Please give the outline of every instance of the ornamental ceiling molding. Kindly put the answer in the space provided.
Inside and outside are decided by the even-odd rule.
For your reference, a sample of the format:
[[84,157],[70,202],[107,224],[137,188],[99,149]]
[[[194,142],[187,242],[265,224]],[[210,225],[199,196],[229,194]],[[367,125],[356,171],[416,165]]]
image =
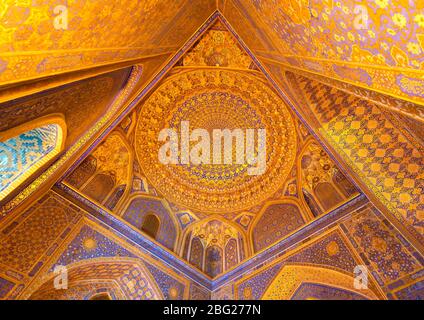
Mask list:
[[[218,214],[213,214],[204,219],[193,222],[185,229],[181,239],[181,244],[179,252],[180,256],[183,256],[184,252],[184,243],[197,236],[201,241],[205,249],[209,246],[217,245],[224,248],[230,238],[237,239],[239,235],[242,239],[244,246],[245,253],[248,257],[250,255],[249,249],[246,230],[243,230],[236,222],[225,219],[224,217]],[[211,224],[215,224],[219,227],[211,227]]]
[[[359,88],[372,91],[384,96],[400,99],[423,107],[424,103],[420,97],[424,94],[420,88],[423,85],[422,80],[422,72],[418,70],[413,70],[401,68],[387,67],[371,67],[368,65],[353,63],[341,63],[337,61],[327,60],[312,60],[311,58],[301,57],[284,56],[278,57],[281,61],[258,54],[258,58],[265,61],[279,65],[289,70],[293,70],[298,73],[302,72],[320,77],[325,74],[324,78],[341,82],[347,85],[355,86]],[[365,77],[370,79],[377,78],[389,78],[392,82],[388,82],[383,85],[372,87],[360,80]],[[368,73],[362,68],[367,67]],[[400,84],[395,83],[397,78],[400,83]],[[320,65],[319,69],[314,65]],[[418,98],[410,98],[414,96]]]
[[[163,293],[155,279],[143,261],[137,258],[125,257],[98,257],[93,259],[79,261],[66,266],[69,277],[69,283],[71,287],[80,283],[90,283],[94,284],[100,281],[109,280],[116,282],[120,281],[119,276],[125,275],[126,268],[117,275],[116,273],[119,266],[128,266],[128,269],[135,268],[144,275],[143,279],[147,281],[150,288],[153,292],[155,299],[160,300],[164,300]],[[45,270],[45,273],[40,277],[20,294],[19,299],[27,299],[31,300],[34,294],[41,294],[45,291],[57,291],[53,284],[54,280],[57,275],[56,273]],[[84,278],[85,274],[81,277],[77,271],[83,267],[90,277]],[[96,270],[96,266],[100,266],[103,269],[100,273]],[[110,266],[109,274],[103,270],[108,269],[107,266]],[[183,294],[186,298],[187,293]]]
[[372,102],[392,111],[397,112],[422,122],[424,121],[424,106],[419,104],[415,101],[410,101],[401,96],[389,95],[385,92],[368,88],[359,84],[339,79],[326,76],[312,70],[300,69],[279,61],[262,57],[259,55],[262,59],[268,63],[281,68],[281,77],[280,81],[290,82],[290,79],[293,78],[293,73],[299,74],[336,88],[347,93]]
[[144,87],[136,93],[135,97],[130,101],[122,111],[113,121],[108,128],[107,128],[99,135],[79,158],[64,172],[59,180],[59,182],[63,181],[65,177],[78,167],[78,166],[105,138],[109,134],[120,124],[125,117],[129,115],[149,92],[154,89],[157,84],[162,80],[181,58],[210,27],[220,16],[219,12],[216,11],[211,15],[197,31],[193,34],[191,38],[187,40],[181,48],[167,61],[165,66],[160,71],[156,73],[150,81],[148,81]]
[[380,296],[370,289],[355,289],[352,285],[355,279],[352,275],[347,273],[325,267],[302,264],[288,264],[283,266],[277,275],[273,280],[261,298],[265,300],[290,300],[296,290],[304,283],[323,283],[355,293],[361,296],[366,297],[371,300],[378,300]]
[[69,160],[78,155],[82,148],[108,123],[127,100],[132,92],[137,83],[140,79],[142,74],[143,66],[135,66],[130,75],[126,85],[115,99],[104,116],[96,123],[52,165],[32,182],[30,185],[25,188],[15,197],[10,201],[1,205],[0,210],[0,221],[4,218],[14,209],[33,194],[47,182],[51,176],[60,173],[64,166]]
[[[1,1],[0,6],[1,37],[0,42],[0,85],[14,83],[20,81],[55,75],[66,72],[96,67],[119,62],[132,61],[149,56],[174,53],[208,16],[213,13],[215,5],[214,1],[162,0],[127,0],[123,6],[120,0],[98,0],[94,1],[80,1],[64,2],[65,6],[60,6],[53,1]],[[179,32],[173,33],[177,26]],[[62,23],[66,20],[66,28]]]
[[[340,216],[340,212],[341,211],[337,210],[337,214],[333,215],[334,214],[329,214],[329,215],[324,217],[326,218],[318,221],[321,223],[313,224],[316,226],[317,224],[321,226],[321,228],[327,224],[332,222],[335,216]],[[103,218],[102,222],[103,220],[114,228],[117,227],[112,223],[112,219],[106,214],[106,215],[100,210],[100,214],[94,213],[93,215],[97,216],[95,217]],[[221,281],[225,281],[225,279],[228,279],[226,274],[223,276],[218,279],[220,279],[220,283],[222,283]],[[237,266],[236,271],[237,273],[243,272],[244,268],[238,268]],[[292,241],[293,237],[296,237],[301,233],[297,233],[291,237],[290,236],[290,241]],[[215,286],[219,283],[214,281],[210,283],[211,286]],[[289,240],[289,239],[284,239],[281,243],[287,244]],[[257,258],[260,260],[264,259],[265,255],[261,255]],[[148,251],[153,250],[151,251],[155,252],[155,248],[151,246],[150,249],[147,249]],[[133,237],[136,232],[133,229],[131,235],[132,233]],[[165,255],[170,255],[170,253],[165,251]],[[246,262],[247,265],[251,266],[253,265],[248,262]],[[266,254],[268,254],[273,250],[269,251],[267,249]],[[360,197],[361,201],[363,200],[363,197]],[[305,230],[307,229],[311,226],[307,226]],[[356,203],[356,201],[352,201],[352,203]],[[144,240],[146,244],[148,241]],[[277,246],[276,245],[273,249],[278,247]],[[282,246],[279,246],[280,250]],[[242,266],[246,268],[246,265]],[[317,229],[321,229],[319,228],[317,227]],[[256,262],[259,260],[255,260]],[[178,263],[182,263],[184,262],[180,262]],[[302,231],[304,231],[303,228]],[[278,86],[277,89],[278,91]]]
[[[219,12],[215,11],[195,33],[191,38],[187,40],[184,44],[157,74],[154,75],[152,80],[148,82],[145,86],[138,91],[133,99],[129,101],[127,100],[141,78],[143,69],[142,65],[135,65],[125,87],[104,116],[92,127],[88,130],[86,134],[82,137],[57,161],[39,176],[27,187],[20,191],[18,195],[10,201],[6,203],[0,203],[0,221],[9,215],[10,212],[19,206],[27,199],[44,186],[50,176],[62,173],[58,181],[61,181],[79,165],[95,148],[122,120],[127,115],[128,115],[137,104],[165,75],[192,46],[195,42],[220,16]],[[79,156],[67,170],[63,170],[63,166],[67,164],[68,160]],[[100,129],[112,120],[112,123],[99,134]],[[121,112],[117,116],[118,110],[126,103]],[[80,156],[81,147],[85,147],[84,153]],[[85,146],[91,141],[91,145]]]
[[[356,197],[329,213],[321,216],[303,226],[287,237],[282,239],[276,243],[264,250],[251,256],[248,260],[244,260],[234,268],[219,276],[213,279],[206,275],[171,251],[160,245],[158,245],[126,223],[96,203],[91,201],[63,183],[59,183],[54,187],[53,191],[71,203],[83,208],[88,214],[87,218],[91,226],[95,227],[99,224],[107,228],[111,228],[119,234],[119,237],[113,234],[112,231],[107,231],[106,235],[120,239],[119,242],[132,252],[139,250],[154,257],[146,256],[148,258],[153,260],[158,259],[173,268],[182,272],[190,279],[204,287],[212,291],[222,287],[226,284],[260,265],[272,260],[275,256],[289,248],[302,243],[321,230],[325,228],[332,228],[339,221],[345,217],[349,216],[352,212],[360,209],[369,203],[367,198],[363,195]],[[236,229],[240,230],[240,227],[232,224]],[[213,216],[207,218],[213,220]],[[219,216],[215,216],[220,221]]]
[[[328,214],[302,229],[272,246],[270,250],[266,250],[256,257],[254,263],[251,261],[246,261],[229,272],[211,281],[199,276],[199,272],[194,272],[190,268],[186,270],[189,277],[196,279],[206,287],[215,288],[220,286],[229,279],[236,275],[240,275],[245,269],[254,267],[258,261],[263,261],[276,254],[276,252],[299,238],[303,237],[304,231],[308,234],[312,227],[315,233],[330,222],[330,224],[342,215],[346,214],[346,209],[357,205],[365,200],[363,196],[356,199],[352,200],[333,212]],[[180,267],[184,265],[183,270],[188,266],[177,257],[172,259],[173,254],[157,246],[152,246],[152,242],[117,219],[107,211],[90,202],[82,196],[77,194],[73,194],[72,190],[59,182],[56,187],[64,190],[69,195],[77,201],[81,201],[92,208],[90,211],[91,215],[101,220],[136,243],[140,244],[148,251],[163,257],[167,262]],[[235,37],[246,51],[257,66],[264,74],[266,78],[254,78],[265,86],[265,80],[269,80],[281,96],[285,97],[284,93],[280,92],[279,88],[259,62],[238,37],[221,15],[218,13],[209,19],[209,25],[213,24],[218,17],[227,28]],[[153,88],[163,77],[168,71],[162,70],[156,80],[149,84],[149,89]],[[118,117],[121,121],[131,110],[128,109]],[[197,36],[201,36],[208,27],[206,27],[197,33]],[[181,49],[181,53],[191,49],[188,44],[186,47]],[[138,96],[134,102],[134,106],[142,97]],[[181,55],[172,60],[176,63],[180,59]],[[112,125],[105,134],[114,129]],[[90,148],[92,151],[96,146],[96,142]],[[197,37],[189,41],[195,42]],[[99,143],[102,138],[98,138]],[[173,66],[168,65],[170,69]],[[117,119],[117,125],[119,124]]]
[[[60,181],[80,164],[84,157],[94,150],[104,137],[114,129],[120,122],[123,118],[129,114],[140,100],[154,87],[181,58],[182,56],[192,48],[194,43],[219,19],[222,24],[235,38],[243,49],[250,57],[259,70],[258,73],[262,72],[265,76],[265,79],[257,78],[260,81],[265,82],[266,79],[271,82],[273,86],[284,99],[289,103],[291,107],[298,116],[300,116],[295,109],[287,99],[286,95],[281,91],[275,81],[269,76],[268,72],[261,64],[243,42],[219,11],[216,11],[192,37],[157,75],[130,104],[116,119],[109,128],[106,129],[92,144],[87,150],[82,157],[81,157],[64,173]],[[306,123],[304,123],[305,125],[315,138],[322,143],[320,138],[316,135]],[[324,149],[328,150],[324,144]]]
[[[257,54],[290,65],[296,68],[323,74],[327,77],[346,81],[423,105],[423,87],[424,17],[421,4],[414,6],[398,1],[389,4],[383,1],[371,1],[358,5],[357,1],[349,0],[343,2],[327,1],[317,1],[312,4],[307,1],[269,1],[261,0],[250,2],[235,0],[229,0],[226,6],[228,10],[224,12],[232,24],[245,38]],[[230,4],[243,15],[235,15],[229,8]],[[257,26],[249,29],[243,26]],[[263,45],[269,45],[265,50]],[[248,33],[253,31],[254,35]]]
[[[246,210],[265,200],[275,193],[283,184],[292,168],[296,157],[297,145],[296,131],[294,122],[287,106],[273,91],[270,87],[260,82],[253,76],[229,70],[194,70],[175,75],[169,78],[146,100],[141,109],[136,129],[135,148],[139,163],[145,175],[150,182],[166,199],[179,205],[197,211],[208,213],[222,213]],[[267,140],[266,171],[263,175],[253,176],[248,175],[246,165],[213,165],[209,166],[175,165],[164,165],[159,161],[158,153],[162,143],[158,139],[160,131],[165,128],[179,129],[181,121],[189,121],[192,128],[206,128],[209,132],[213,129],[235,128],[246,129],[267,129]]]

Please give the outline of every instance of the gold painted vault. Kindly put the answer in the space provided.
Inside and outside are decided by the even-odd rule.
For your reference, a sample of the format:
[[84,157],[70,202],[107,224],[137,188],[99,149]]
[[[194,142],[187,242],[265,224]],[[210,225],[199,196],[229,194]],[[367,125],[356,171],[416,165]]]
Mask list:
[[[0,2],[0,299],[150,300],[155,299],[198,300],[219,299],[344,299],[424,299],[424,129],[424,5],[423,1],[352,0],[328,1],[160,0],[138,1],[67,1],[67,5],[57,7],[54,1],[5,1]],[[238,151],[226,152],[226,144],[210,149],[198,148],[199,140],[183,141],[185,124],[189,133],[214,141],[214,130],[237,132],[227,140],[257,156],[256,162],[240,162]],[[238,139],[250,131],[266,130],[266,143]],[[164,163],[160,155],[165,141],[173,147],[164,153],[166,158],[175,152],[180,161]],[[254,176],[249,169],[260,161],[260,149],[264,151],[264,171]],[[65,269],[69,287],[58,291],[56,278]],[[191,158],[211,159],[198,163],[184,162],[184,146]],[[169,129],[169,140],[160,138],[164,129]],[[358,285],[358,274],[367,278]],[[223,158],[215,158],[216,151],[223,152]]]

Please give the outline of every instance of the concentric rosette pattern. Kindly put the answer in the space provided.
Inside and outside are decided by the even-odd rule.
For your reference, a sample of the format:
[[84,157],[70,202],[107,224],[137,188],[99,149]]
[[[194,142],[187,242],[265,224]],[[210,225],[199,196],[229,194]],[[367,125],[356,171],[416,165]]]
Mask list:
[[[245,210],[267,199],[283,184],[294,163],[296,151],[296,133],[292,117],[286,105],[261,79],[246,73],[224,70],[214,70],[210,69],[184,72],[170,77],[149,97],[141,108],[136,130],[136,154],[146,176],[158,191],[170,201],[187,208],[208,213],[224,213]],[[266,169],[263,175],[249,175],[247,171],[249,164],[215,164],[185,165],[181,164],[165,165],[159,161],[158,152],[164,142],[159,141],[158,137],[161,130],[170,128],[179,133],[182,121],[189,121],[190,130],[199,128],[208,130],[211,138],[211,155],[212,153],[212,130],[217,129],[243,129],[266,129]],[[257,139],[255,139],[255,149],[257,152]]]

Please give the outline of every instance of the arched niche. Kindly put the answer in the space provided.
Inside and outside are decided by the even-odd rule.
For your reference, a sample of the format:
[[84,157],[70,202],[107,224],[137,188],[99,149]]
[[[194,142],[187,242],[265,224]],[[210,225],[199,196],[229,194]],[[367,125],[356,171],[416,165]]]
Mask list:
[[102,204],[108,196],[113,190],[115,185],[116,180],[114,174],[109,172],[99,173],[94,176],[90,181],[81,191],[86,195],[92,199]]
[[66,266],[67,277],[68,281],[66,290],[57,290],[57,283],[62,284],[62,282],[57,280],[61,273],[59,272],[51,272],[38,281],[39,285],[30,292],[26,293],[28,299],[33,300],[94,300],[93,297],[106,297],[103,295],[107,295],[114,300],[160,300],[164,299],[163,295],[152,275],[144,264],[137,259],[129,258],[122,258],[118,259],[114,258],[97,258],[79,262]]
[[[371,282],[368,288],[354,288],[355,278],[350,274],[336,270],[321,266],[291,264],[288,265],[284,265],[277,275],[274,278],[261,298],[265,300],[289,300],[294,298],[300,287],[306,283],[313,284],[323,285],[341,290],[347,293],[352,293],[352,295],[358,295],[366,299],[376,300],[380,298],[371,288]],[[315,296],[318,300],[320,297]]]
[[85,159],[81,162],[81,164],[64,180],[67,182],[71,185],[78,189],[91,177],[95,174],[97,165],[96,162],[96,158],[90,155]]
[[282,239],[302,226],[308,221],[308,217],[305,212],[304,208],[296,198],[288,197],[287,198],[280,200],[268,202],[260,211],[252,224],[250,234],[254,253],[263,250]]
[[108,136],[106,140],[102,143],[65,178],[64,182],[79,190],[83,194],[92,200],[112,211],[118,212],[126,197],[129,193],[132,179],[132,163],[134,159],[132,149],[123,133],[119,130],[115,130]]
[[341,196],[332,183],[323,181],[325,182],[319,182],[314,188],[314,193],[316,197],[319,201],[325,212],[326,212],[336,207],[343,202],[344,198]]
[[0,133],[0,201],[4,199],[43,167],[55,159],[64,148],[67,132],[67,128],[65,120],[62,115],[52,115],[37,119],[19,126]]
[[222,273],[223,271],[223,256],[222,249],[219,247],[215,245],[211,246],[210,246],[206,249],[205,264],[205,272],[210,276],[213,278]]
[[301,197],[310,210],[314,217],[330,211],[338,207],[359,193],[355,186],[346,178],[326,152],[315,140],[311,138],[305,144],[299,156],[299,171],[298,176],[301,183]]
[[190,245],[189,262],[193,265],[197,267],[198,269],[203,270],[204,260],[203,255],[204,257],[204,248],[202,243],[199,237],[196,237],[192,239],[191,243],[188,242]]
[[303,282],[293,294],[290,299],[293,300],[368,300],[368,298],[357,292],[354,292],[350,290],[344,289],[329,285],[319,283],[307,282]]
[[141,226],[141,230],[153,239],[156,239],[158,232],[160,228],[160,220],[158,216],[154,213],[147,213],[149,214],[145,215]]
[[112,298],[109,293],[105,292],[103,293],[99,293],[95,294],[88,299],[89,300],[97,301],[104,300],[112,300]]
[[154,214],[159,219],[160,223],[154,240],[169,249],[174,250],[179,238],[179,233],[180,231],[178,222],[166,202],[162,199],[157,197],[139,193],[130,196],[130,197],[126,206],[122,211],[122,218],[139,230],[143,232],[142,227],[144,221],[147,215]]
[[226,220],[222,217],[217,215],[212,215],[206,219],[193,223],[186,229],[181,246],[181,253],[186,260],[210,276],[214,277],[221,273],[225,272],[239,264],[246,256],[245,248],[247,248],[246,235],[239,226],[231,221]]

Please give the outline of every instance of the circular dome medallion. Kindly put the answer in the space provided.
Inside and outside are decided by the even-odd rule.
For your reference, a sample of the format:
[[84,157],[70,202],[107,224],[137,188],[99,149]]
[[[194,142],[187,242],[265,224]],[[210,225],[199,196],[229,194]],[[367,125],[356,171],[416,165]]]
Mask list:
[[[136,139],[135,148],[138,159],[144,173],[151,184],[168,200],[182,207],[206,213],[224,213],[245,210],[269,198],[281,187],[293,165],[296,151],[296,135],[293,120],[285,104],[261,79],[240,72],[219,70],[197,70],[174,75],[166,80],[142,105],[136,128]],[[212,129],[242,129],[245,134],[247,129],[266,129],[266,171],[261,175],[249,175],[247,169],[252,165],[246,164],[202,164],[198,165],[188,164],[162,164],[159,160],[159,150],[165,142],[158,140],[159,134],[163,129],[174,129],[181,140],[180,130],[182,121],[189,121],[190,130],[199,128],[208,130],[211,138],[211,156],[213,151],[212,140]],[[256,131],[255,146],[258,144]]]

